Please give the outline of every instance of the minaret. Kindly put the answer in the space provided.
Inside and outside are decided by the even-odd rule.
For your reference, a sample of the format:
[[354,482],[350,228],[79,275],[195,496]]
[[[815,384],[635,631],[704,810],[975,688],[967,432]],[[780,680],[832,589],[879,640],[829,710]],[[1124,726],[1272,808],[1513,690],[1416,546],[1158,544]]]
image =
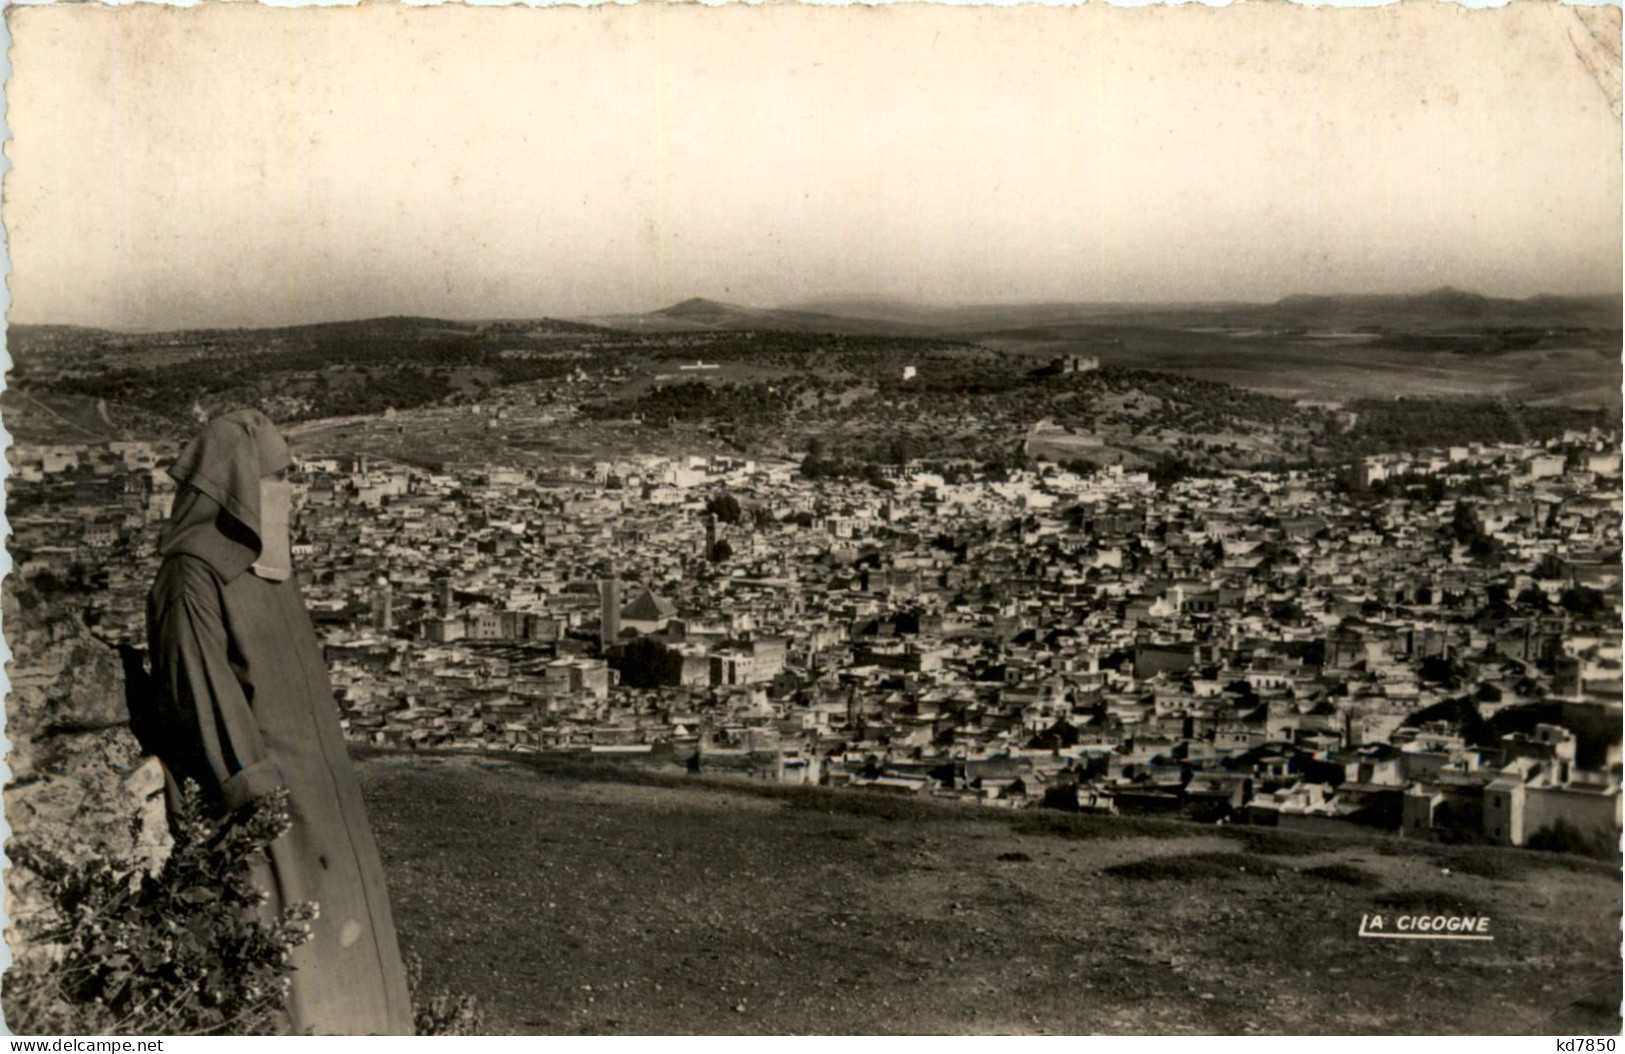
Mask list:
[[601,631],[600,642],[603,649],[611,646],[618,640],[620,629],[620,611],[621,607],[620,588],[615,562],[611,558],[605,578],[600,581],[601,611]]
[[718,522],[715,513],[709,513],[706,519],[706,536],[704,558],[708,560],[713,560],[718,538]]
[[372,611],[375,630],[387,636],[392,632],[392,591],[388,578],[380,577],[375,586],[372,599]]
[[453,586],[450,578],[445,578],[438,583],[436,605],[436,612],[439,618],[449,618],[453,613],[455,603]]

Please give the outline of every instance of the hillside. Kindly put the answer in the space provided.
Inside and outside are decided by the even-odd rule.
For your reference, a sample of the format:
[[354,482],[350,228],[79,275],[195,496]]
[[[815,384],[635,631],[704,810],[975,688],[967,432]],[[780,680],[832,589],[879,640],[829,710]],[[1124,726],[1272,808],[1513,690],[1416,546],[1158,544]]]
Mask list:
[[[138,334],[46,326],[15,326],[9,337],[14,364],[0,405],[15,436],[30,442],[85,442],[107,437],[158,438],[185,434],[200,417],[251,404],[287,424],[342,419],[370,450],[427,461],[455,460],[491,448],[595,458],[626,450],[682,448],[673,427],[703,430],[709,442],[757,456],[800,456],[812,436],[826,440],[836,456],[860,462],[916,458],[1008,459],[1021,453],[1142,468],[1175,462],[1205,470],[1353,456],[1390,446],[1356,432],[1381,413],[1440,418],[1428,408],[1387,406],[1396,397],[1449,401],[1443,409],[1489,425],[1419,437],[1437,443],[1497,440],[1508,404],[1523,418],[1513,433],[1554,434],[1571,427],[1618,419],[1620,367],[1617,297],[1499,300],[1451,289],[1418,296],[1291,297],[1269,305],[1034,304],[995,308],[921,309],[875,301],[832,301],[828,310],[760,308],[695,297],[646,314],[596,319],[619,328],[545,318],[478,322],[398,317],[252,330],[197,330]],[[482,434],[445,443],[445,424],[459,417]],[[1076,360],[1104,367],[1093,375],[1059,373],[1055,363]],[[1353,418],[1291,404],[1303,400],[1347,406]],[[587,436],[557,426],[565,420],[589,421]],[[1027,438],[1045,418],[1062,430]],[[346,437],[332,436],[329,449],[348,449]]]
[[1325,328],[1374,328],[1447,329],[1465,326],[1618,329],[1622,304],[1619,295],[1584,297],[1542,296],[1519,299],[1494,297],[1442,286],[1418,295],[1290,296],[1264,308],[1236,308],[1222,313],[1236,323],[1286,325]]
[[843,313],[794,308],[759,308],[699,297],[693,297],[647,313],[601,316],[586,321],[638,333],[679,333],[701,331],[772,331],[788,333],[910,336],[932,333],[934,328],[908,320],[885,317],[849,316]]
[[1577,296],[1540,295],[1521,299],[1492,297],[1447,286],[1416,294],[1291,295],[1268,303],[1194,303],[1058,302],[950,307],[939,307],[873,299],[833,299],[799,304],[795,310],[838,316],[906,323],[958,335],[1014,331],[1071,324],[1092,324],[1170,328],[1212,325],[1333,330],[1374,329],[1429,331],[1468,328],[1536,327],[1618,330],[1621,319],[1621,298],[1617,295]]
[[[379,756],[360,764],[405,948],[423,957],[428,987],[479,993],[491,1031],[523,1033],[1483,1033],[1580,1034],[1618,1032],[1620,887],[1617,872],[1584,860],[1516,851],[1316,839],[1253,829],[986,811],[814,789],[688,783],[680,776],[541,773],[530,765],[481,759]],[[1491,916],[1494,942],[1432,942],[1357,938],[1362,914],[1423,911]]]

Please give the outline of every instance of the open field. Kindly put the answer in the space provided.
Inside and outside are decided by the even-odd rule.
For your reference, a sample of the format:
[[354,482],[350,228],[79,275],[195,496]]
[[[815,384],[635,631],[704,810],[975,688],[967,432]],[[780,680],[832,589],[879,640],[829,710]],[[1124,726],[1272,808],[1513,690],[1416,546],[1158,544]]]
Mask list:
[[13,440],[19,442],[79,444],[161,436],[173,431],[173,424],[140,408],[114,403],[99,404],[96,399],[81,396],[36,392],[12,386],[0,393],[0,415]]
[[1393,396],[1432,397],[1504,396],[1519,402],[1618,408],[1621,404],[1621,349],[1592,339],[1568,346],[1478,355],[1368,347],[1355,344],[1328,344],[1302,338],[1260,337],[1250,339],[1185,330],[1101,326],[1054,335],[1028,334],[987,337],[980,342],[1008,353],[1041,359],[1068,354],[1094,355],[1104,364],[1174,372],[1288,398],[1336,401]]
[[[814,789],[693,783],[654,774],[541,773],[529,764],[467,757],[371,756],[360,766],[405,948],[423,957],[427,987],[478,994],[491,1031],[529,1033],[1477,1033],[1590,1034],[1618,1032],[1620,884],[1614,869],[1574,858],[1506,850],[1456,849],[1382,840],[1326,840],[1261,830],[983,810]],[[1493,943],[1359,939],[1360,916],[1370,912],[1490,915]]]
[[724,453],[728,447],[697,428],[680,426],[657,430],[616,423],[580,420],[551,408],[525,409],[496,418],[465,406],[415,408],[388,420],[378,415],[298,423],[285,429],[290,443],[299,456],[327,453],[362,453],[421,464],[457,462],[503,463],[521,466],[555,465],[571,461],[589,466],[595,460],[637,453],[680,455]]

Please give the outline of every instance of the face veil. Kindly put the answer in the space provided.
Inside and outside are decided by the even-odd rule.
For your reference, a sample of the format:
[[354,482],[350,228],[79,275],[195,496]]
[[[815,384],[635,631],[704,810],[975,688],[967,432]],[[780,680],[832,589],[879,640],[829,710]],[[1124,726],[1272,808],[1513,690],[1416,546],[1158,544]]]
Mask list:
[[283,581],[292,575],[290,527],[292,496],[292,485],[287,479],[268,478],[260,480],[261,550],[259,557],[252,565],[252,573],[271,581]]

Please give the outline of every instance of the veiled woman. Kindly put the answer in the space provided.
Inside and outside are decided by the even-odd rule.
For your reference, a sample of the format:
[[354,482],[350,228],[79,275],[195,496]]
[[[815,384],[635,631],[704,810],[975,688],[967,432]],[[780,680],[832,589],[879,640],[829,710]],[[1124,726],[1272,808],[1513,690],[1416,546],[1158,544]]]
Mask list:
[[159,546],[162,564],[148,598],[149,647],[158,712],[143,721],[173,779],[195,779],[223,808],[234,809],[281,787],[288,790],[292,827],[269,847],[269,866],[260,876],[274,908],[297,901],[315,901],[320,909],[312,939],[296,949],[288,1010],[293,1031],[323,1034],[412,1034],[412,1011],[378,851],[366,817],[358,779],[348,758],[325,665],[290,564],[290,451],[266,415],[245,409],[217,417],[185,448],[169,471],[179,488],[171,520]]

